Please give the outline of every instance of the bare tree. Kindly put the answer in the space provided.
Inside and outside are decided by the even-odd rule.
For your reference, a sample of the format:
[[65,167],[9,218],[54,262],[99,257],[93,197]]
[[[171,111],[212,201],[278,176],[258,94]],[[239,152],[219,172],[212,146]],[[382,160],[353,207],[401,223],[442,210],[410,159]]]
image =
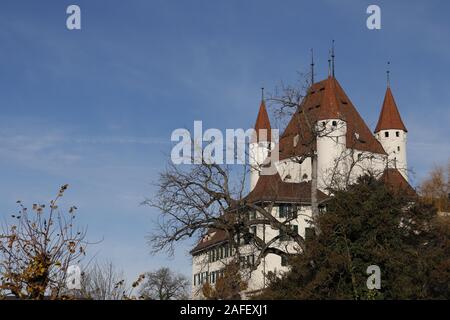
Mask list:
[[72,265],[79,264],[81,259],[86,255],[85,251],[88,244],[85,240],[86,229],[76,228],[74,224],[76,210],[75,206],[70,207],[66,213],[59,210],[58,202],[63,196],[69,185],[64,185],[60,189],[55,199],[51,201],[48,208],[43,204],[33,204],[31,212],[25,207],[21,201],[17,202],[20,208],[18,214],[12,216],[15,222],[4,225],[0,238],[0,288],[8,295],[12,295],[21,299],[42,299],[47,295],[54,299],[61,298],[62,293],[66,287],[67,269]]
[[120,300],[123,298],[126,288],[126,284],[124,280],[124,275],[122,271],[118,271],[111,261],[99,264],[98,263],[84,271],[82,275],[81,286],[81,291],[80,293],[82,297],[95,300]]
[[[224,230],[235,255],[239,259],[241,250],[241,246],[244,241],[254,246],[259,252],[254,264],[253,269],[257,268],[262,258],[271,253],[285,256],[286,252],[274,244],[282,237],[278,235],[271,239],[266,239],[251,232],[251,227],[261,225],[269,226],[292,239],[302,249],[304,245],[304,239],[290,227],[290,223],[294,220],[294,216],[281,221],[274,217],[272,210],[277,200],[277,191],[276,186],[268,186],[268,191],[273,193],[273,200],[260,203],[247,199],[243,194],[242,182],[245,178],[236,174],[230,166],[225,166],[203,162],[199,165],[192,165],[186,170],[170,163],[166,172],[162,173],[158,184],[159,190],[155,199],[149,199],[145,203],[160,210],[158,229],[148,237],[148,242],[154,252],[165,250],[172,254],[174,244],[178,241],[190,238],[196,235],[200,237],[208,233],[209,229]],[[249,212],[256,212],[254,217],[249,217]]]
[[190,283],[188,279],[183,274],[176,274],[168,268],[162,268],[156,271],[147,273],[145,276],[145,280],[142,284],[139,291],[141,299],[158,300],[181,300],[188,299],[189,295],[188,291]]

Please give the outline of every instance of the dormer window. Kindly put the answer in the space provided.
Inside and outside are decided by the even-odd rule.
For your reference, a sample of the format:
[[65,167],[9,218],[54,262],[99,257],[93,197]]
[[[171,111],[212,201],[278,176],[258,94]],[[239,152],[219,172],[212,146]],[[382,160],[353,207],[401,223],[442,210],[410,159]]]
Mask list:
[[293,143],[294,147],[296,147],[299,141],[299,135],[297,135],[299,134],[295,135],[293,139]]
[[388,133],[386,130],[385,135],[386,138],[389,137],[389,131]]

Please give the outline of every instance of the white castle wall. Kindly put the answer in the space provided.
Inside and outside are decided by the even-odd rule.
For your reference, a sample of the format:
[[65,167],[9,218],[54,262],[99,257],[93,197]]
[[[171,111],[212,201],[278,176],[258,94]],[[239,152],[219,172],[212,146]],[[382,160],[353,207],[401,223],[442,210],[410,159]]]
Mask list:
[[[321,134],[317,139],[318,184],[318,188],[323,191],[329,186],[331,177],[330,175],[333,170],[335,170],[336,160],[342,156],[346,149],[346,138],[347,126],[345,121],[338,119],[330,119],[326,120],[320,121],[316,124],[318,130],[320,130]],[[340,170],[344,170],[344,162],[339,161],[337,169]]]
[[[274,272],[284,272],[288,271],[288,267],[282,265],[280,256],[273,254],[268,254],[262,261],[258,268],[250,274],[245,270],[242,271],[242,278],[248,282],[248,287],[244,294],[249,293],[263,289],[266,284],[266,276],[269,271]],[[208,253],[206,252],[193,256],[192,285],[192,299],[204,299],[201,291],[202,285],[197,283],[194,286],[194,276],[199,273],[204,272],[210,272],[223,269],[225,265],[231,261],[232,257],[213,262],[208,262]],[[303,237],[305,236],[305,229],[310,226],[308,221],[311,219],[311,209],[309,205],[301,206],[297,206],[297,218],[291,221],[291,225],[297,225],[299,234]],[[279,231],[267,226],[259,225],[257,228],[257,235],[267,241],[279,235]],[[290,253],[296,253],[300,252],[300,248],[292,241],[277,241],[272,246]],[[240,248],[240,254],[244,256],[254,254],[256,260],[258,253],[253,246],[243,244]],[[273,207],[272,214],[280,221],[284,221],[285,218],[279,218],[279,207]]]
[[250,143],[249,148],[249,154],[250,176],[250,191],[254,189],[259,178],[262,165],[266,159],[271,146],[270,142],[266,141],[259,142],[254,142]]
[[[388,130],[382,130],[376,133],[376,139],[380,142],[388,155],[389,163],[389,167],[394,168],[395,166],[408,182],[408,172],[406,148],[407,142],[407,132],[397,129],[392,129]],[[389,135],[386,138],[386,132]]]

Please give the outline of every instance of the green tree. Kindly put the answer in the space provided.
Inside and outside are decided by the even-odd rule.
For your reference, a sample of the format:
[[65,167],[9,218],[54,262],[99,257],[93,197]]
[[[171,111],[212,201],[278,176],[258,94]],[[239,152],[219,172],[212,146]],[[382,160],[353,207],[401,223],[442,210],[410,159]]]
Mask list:
[[[280,277],[273,275],[270,280],[270,285],[259,298],[276,299],[445,299],[450,297],[449,285],[450,281],[450,225],[448,217],[438,217],[435,207],[405,198],[401,192],[390,192],[384,184],[369,176],[364,176],[346,191],[336,191],[333,199],[328,203],[327,212],[320,215],[317,221],[320,233],[306,240],[306,248],[303,253],[290,259],[291,270]],[[366,271],[369,265],[378,265],[381,271],[381,290],[368,290],[366,283],[368,276]]]

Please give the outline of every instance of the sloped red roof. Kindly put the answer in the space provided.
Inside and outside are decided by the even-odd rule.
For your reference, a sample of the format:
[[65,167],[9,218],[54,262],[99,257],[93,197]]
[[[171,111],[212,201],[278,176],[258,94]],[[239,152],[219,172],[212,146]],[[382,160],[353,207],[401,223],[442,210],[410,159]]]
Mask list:
[[412,197],[413,198],[417,196],[416,192],[408,182],[398,170],[394,168],[390,168],[385,170],[380,178],[381,181],[385,183],[388,188],[396,192],[400,192],[408,197]]
[[323,97],[321,103],[321,105],[318,110],[318,115],[316,120],[333,119],[340,119],[345,120],[341,112],[339,107],[339,103],[337,95],[337,90],[336,86],[337,81],[333,78],[329,77],[325,82],[325,85],[323,93]]
[[199,252],[200,251],[206,248],[219,244],[223,242],[228,241],[227,233],[223,230],[217,229],[210,229],[208,232],[191,251],[191,253]]
[[[263,141],[262,138],[265,141],[271,141],[271,126],[269,117],[266,109],[265,102],[266,101],[262,100],[260,106],[255,125],[254,129],[255,127],[257,137],[257,141]],[[259,129],[263,129],[267,130],[266,133],[266,137],[260,137],[260,134]]]
[[[311,203],[311,182],[291,183],[282,181],[280,177],[278,174],[260,176],[255,187],[242,201],[246,202],[256,203],[259,202],[299,203]],[[228,237],[225,230],[211,228],[208,232],[191,251],[192,255],[203,250],[222,243],[228,241]],[[330,198],[318,189],[317,191],[318,202],[322,202]]]
[[388,87],[385,96],[382,108],[378,122],[376,127],[375,132],[376,133],[382,130],[397,129],[404,130],[402,131],[408,132],[402,120],[396,104],[390,87]]
[[[279,202],[302,203],[311,203],[311,181],[307,182],[295,183],[282,181],[281,177],[277,173],[273,175],[264,175],[260,176],[255,187],[248,195],[245,200],[249,202]],[[326,200],[328,196],[319,190],[317,190],[317,196],[319,202]]]
[[[311,142],[314,140],[311,132],[310,127],[320,120],[329,119],[340,119],[346,121],[347,126],[346,141],[347,147],[363,151],[373,152],[379,154],[386,154],[384,149],[381,144],[377,141],[368,127],[336,79],[332,77],[328,77],[327,79],[313,84],[309,89],[299,108],[292,117],[283,134],[280,139],[280,159],[284,159],[305,154],[311,150],[315,150],[316,146]],[[294,145],[294,137],[298,135],[299,137],[296,145]]]

